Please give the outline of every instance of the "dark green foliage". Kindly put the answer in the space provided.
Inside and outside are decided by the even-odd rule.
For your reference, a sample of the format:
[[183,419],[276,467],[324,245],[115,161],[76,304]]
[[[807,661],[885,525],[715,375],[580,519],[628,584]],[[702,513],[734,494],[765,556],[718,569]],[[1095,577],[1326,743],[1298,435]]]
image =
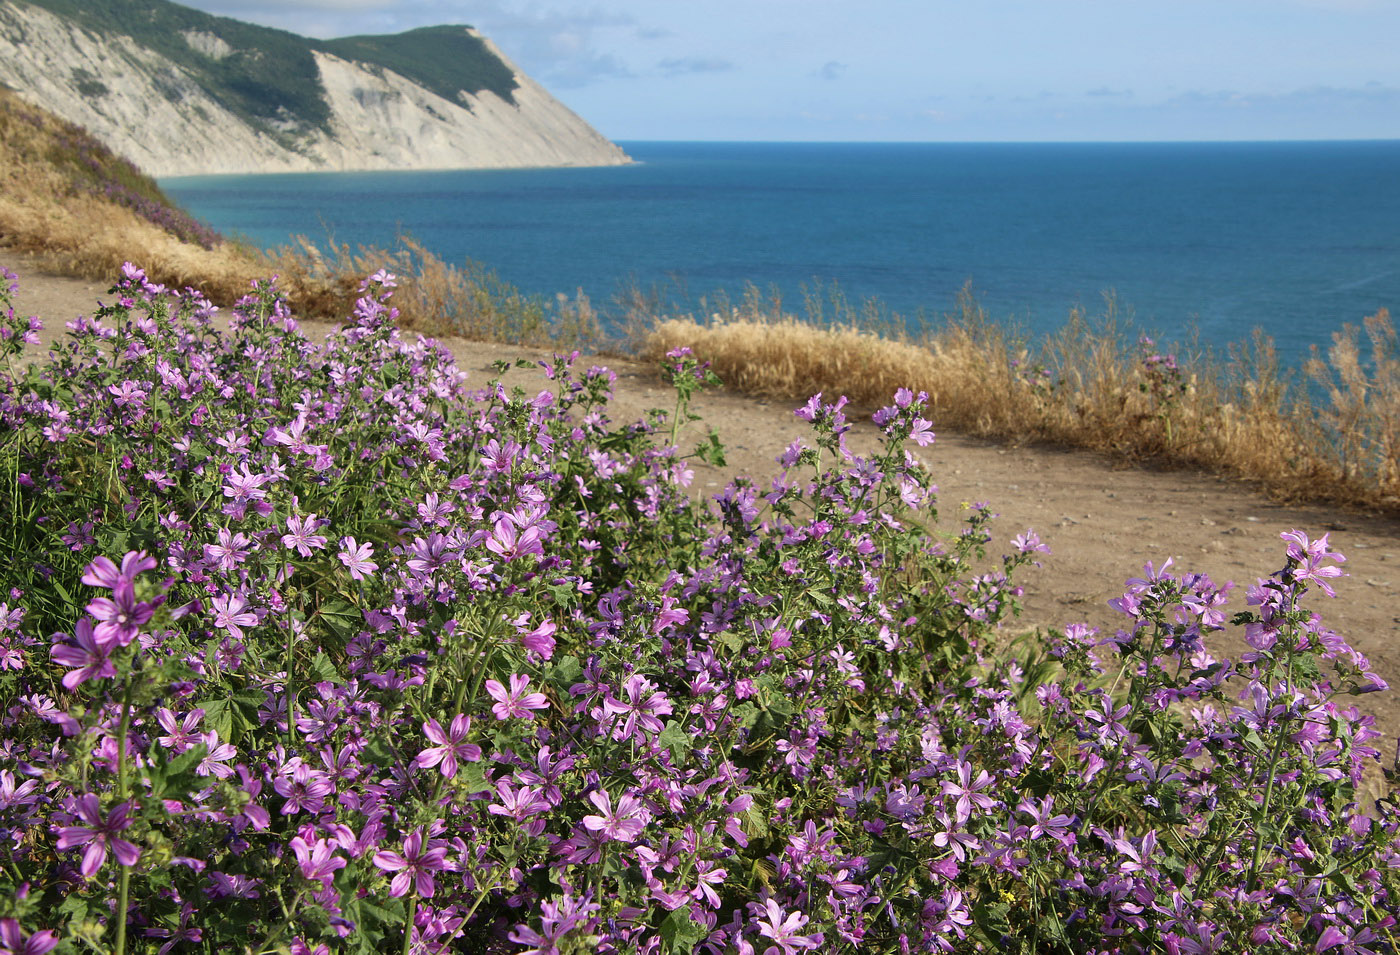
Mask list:
[[357,36],[318,42],[320,49],[338,56],[390,69],[449,101],[458,102],[459,90],[471,93],[488,90],[511,102],[516,85],[513,71],[488,50],[482,39],[469,33],[463,26],[434,26],[386,36]]

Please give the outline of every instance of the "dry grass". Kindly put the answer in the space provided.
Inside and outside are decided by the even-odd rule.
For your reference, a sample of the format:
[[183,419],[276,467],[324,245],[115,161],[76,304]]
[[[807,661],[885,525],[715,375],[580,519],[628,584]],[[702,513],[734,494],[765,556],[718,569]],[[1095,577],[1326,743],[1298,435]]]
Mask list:
[[[257,272],[256,256],[228,242],[211,250],[181,239],[132,210],[92,191],[84,177],[100,176],[107,170],[134,173],[77,127],[23,103],[11,91],[0,89],[0,246],[42,255],[55,269],[85,277],[107,279],[118,273],[123,262],[138,256],[152,279],[176,287],[199,284],[213,295],[231,297],[241,293]],[[80,150],[85,161],[76,161]]]
[[849,313],[821,326],[751,302],[703,321],[685,317],[657,321],[641,350],[650,358],[682,344],[692,347],[730,387],[747,394],[798,401],[819,390],[869,406],[886,402],[898,386],[928,391],[938,426],[980,436],[1095,450],[1128,460],[1217,471],[1258,484],[1278,499],[1334,503],[1391,511],[1400,510],[1400,348],[1387,312],[1366,319],[1362,329],[1347,325],[1325,356],[1316,354],[1305,370],[1327,399],[1315,406],[1306,387],[1281,375],[1270,341],[1260,334],[1221,361],[1200,353],[1181,359],[1174,369],[1148,346],[1133,347],[1122,332],[1112,299],[1099,317],[1075,311],[1061,332],[1033,348],[991,321],[966,292],[941,327],[915,338],[887,324],[878,332],[865,329]]

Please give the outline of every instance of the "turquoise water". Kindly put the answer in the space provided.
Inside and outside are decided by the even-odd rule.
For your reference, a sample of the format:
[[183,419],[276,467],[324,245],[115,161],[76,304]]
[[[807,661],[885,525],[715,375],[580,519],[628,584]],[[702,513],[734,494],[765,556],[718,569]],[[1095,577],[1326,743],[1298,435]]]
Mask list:
[[799,312],[804,288],[836,284],[852,302],[874,297],[903,316],[940,316],[968,280],[993,319],[1014,320],[1033,334],[1057,328],[1077,303],[1099,311],[1106,289],[1134,311],[1136,324],[1170,341],[1198,328],[1203,340],[1221,347],[1261,327],[1275,338],[1285,359],[1295,362],[1339,327],[1385,307],[1400,308],[1400,142],[1197,144],[840,144],[623,143],[638,164],[597,169],[305,174],[168,179],[161,183],[172,197],[217,228],[271,247],[297,235],[390,246],[401,229],[449,261],[478,260],[524,291],[548,296],[581,288],[603,309],[627,283],[655,289],[681,309],[721,290],[737,297],[748,283],[779,292]]

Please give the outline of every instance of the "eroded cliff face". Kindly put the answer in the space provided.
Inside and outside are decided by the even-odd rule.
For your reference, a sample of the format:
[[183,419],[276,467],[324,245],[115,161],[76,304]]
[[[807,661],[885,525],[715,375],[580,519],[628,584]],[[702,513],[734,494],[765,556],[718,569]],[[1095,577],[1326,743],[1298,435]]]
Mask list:
[[[448,100],[384,68],[370,68],[320,51],[314,53],[330,111],[328,128],[307,128],[294,122],[260,129],[221,106],[187,70],[126,37],[100,35],[48,11],[13,0],[0,0],[0,81],[33,103],[85,128],[144,171],[156,177],[226,173],[611,165],[629,161],[623,152],[501,57],[517,76],[512,104],[489,90]],[[236,52],[217,36],[192,32],[184,38],[196,52],[215,60]]]

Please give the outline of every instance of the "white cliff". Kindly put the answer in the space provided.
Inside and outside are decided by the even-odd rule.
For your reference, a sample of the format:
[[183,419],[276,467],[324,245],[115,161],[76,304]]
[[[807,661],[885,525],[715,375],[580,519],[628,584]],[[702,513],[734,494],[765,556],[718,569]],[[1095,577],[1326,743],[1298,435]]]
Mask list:
[[[158,177],[226,173],[614,165],[630,161],[622,151],[502,57],[516,77],[513,103],[487,90],[452,102],[387,69],[368,67],[319,51],[314,54],[330,110],[328,129],[289,128],[282,135],[254,127],[216,102],[187,70],[124,36],[101,36],[50,12],[15,0],[0,0],[0,81],[31,102],[85,128],[145,172]],[[221,37],[190,31],[184,40],[203,56],[218,59],[234,52]]]

